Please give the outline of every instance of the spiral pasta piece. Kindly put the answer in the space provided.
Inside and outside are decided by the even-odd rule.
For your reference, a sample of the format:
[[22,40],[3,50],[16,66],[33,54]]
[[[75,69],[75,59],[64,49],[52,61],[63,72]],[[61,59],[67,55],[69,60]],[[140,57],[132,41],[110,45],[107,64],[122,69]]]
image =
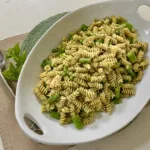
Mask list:
[[38,83],[37,87],[41,93],[46,94],[47,94],[48,90],[44,87],[43,83],[39,82],[41,83]]
[[106,77],[104,76],[97,76],[99,77],[95,76],[92,76],[90,79],[91,82],[100,82]]
[[113,110],[112,103],[108,102],[106,104],[106,112],[109,112],[107,113],[111,114]]
[[103,85],[99,83],[94,82],[90,82],[89,81],[88,86],[92,88],[102,89],[103,87]]
[[75,97],[78,97],[80,93],[79,90],[74,91],[72,94],[71,93],[68,97],[67,95],[67,99],[71,101],[75,99],[77,98]]
[[67,88],[68,87],[77,88],[78,86],[78,84],[76,82],[72,81],[64,81],[63,86]]
[[50,84],[50,88],[56,88],[61,87],[61,84],[62,76],[58,75],[56,75],[53,79]]
[[78,83],[79,85],[84,87],[88,87],[87,83],[83,80],[79,78],[75,78],[74,81]]
[[123,83],[123,78],[121,74],[120,73],[116,73],[117,77],[116,78],[118,84]]
[[111,71],[107,76],[107,78],[108,80],[112,87],[113,85],[115,88],[117,76],[115,72],[113,71]]
[[87,117],[89,118],[85,118],[82,120],[84,125],[87,125],[92,123],[94,119],[93,117]]
[[126,81],[131,81],[132,79],[133,78],[129,75],[122,75],[123,79]]
[[143,51],[139,51],[137,58],[137,61],[140,62],[141,62],[144,56],[144,52]]
[[135,95],[136,91],[135,93],[135,89],[123,89],[122,92],[124,94],[131,95]]
[[41,101],[43,101],[47,99],[47,97],[43,94],[36,88],[34,88],[34,93],[38,96]]
[[88,90],[82,87],[79,88],[80,93],[86,96],[87,97],[92,98],[96,97],[96,93],[92,90]]

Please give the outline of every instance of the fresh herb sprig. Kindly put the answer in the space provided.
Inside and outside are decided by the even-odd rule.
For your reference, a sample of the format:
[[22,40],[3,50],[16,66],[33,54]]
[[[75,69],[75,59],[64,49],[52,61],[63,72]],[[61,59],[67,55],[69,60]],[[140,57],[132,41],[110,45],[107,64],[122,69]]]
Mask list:
[[21,50],[19,44],[16,44],[14,47],[7,50],[6,59],[6,60],[10,60],[14,62],[15,63],[10,63],[8,69],[7,69],[4,71],[2,73],[5,78],[12,81],[17,81],[19,77],[19,75],[21,71],[23,65],[27,57],[27,55],[26,51],[21,52]]

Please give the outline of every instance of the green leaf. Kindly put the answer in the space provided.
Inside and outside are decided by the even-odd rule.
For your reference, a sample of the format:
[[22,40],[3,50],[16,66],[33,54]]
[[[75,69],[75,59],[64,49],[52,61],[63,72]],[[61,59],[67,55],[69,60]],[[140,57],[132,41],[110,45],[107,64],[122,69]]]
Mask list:
[[23,51],[21,54],[20,51],[21,51],[19,45],[20,44],[16,44],[14,47],[7,50],[6,59],[11,59],[15,62],[17,67],[19,67],[19,66],[24,64],[25,61],[27,56],[26,51]]
[[9,69],[14,75],[18,75],[18,73],[15,67],[12,63],[10,63],[9,68]]
[[20,65],[16,70],[17,70],[18,74],[20,74],[21,70],[23,66],[24,65]]
[[22,54],[19,46],[19,43],[17,43],[13,48],[9,48],[7,51],[6,58],[7,60],[10,59],[14,62],[15,65],[14,66],[11,62],[8,69],[3,72],[4,77],[9,80],[17,81],[19,77],[20,72],[25,61],[27,57],[27,55],[26,51],[23,51]]
[[2,72],[3,76],[7,79],[9,80],[16,81],[18,80],[19,74],[18,72],[12,63],[10,63],[9,68],[6,70]]
[[7,60],[11,58],[13,54],[12,53],[12,48],[10,48],[7,50],[6,59]]
[[18,42],[14,47],[13,49],[14,53],[14,55],[19,57],[20,53],[20,49],[19,44]]

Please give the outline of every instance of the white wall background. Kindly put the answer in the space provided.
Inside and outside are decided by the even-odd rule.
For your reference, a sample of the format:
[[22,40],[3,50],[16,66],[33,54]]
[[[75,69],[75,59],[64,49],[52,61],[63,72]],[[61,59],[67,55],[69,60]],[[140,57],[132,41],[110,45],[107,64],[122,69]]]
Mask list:
[[0,0],[0,40],[4,39],[8,37],[28,32],[37,24],[41,21],[53,15],[66,11],[71,11],[88,4],[94,3],[102,1],[106,1],[104,0]]

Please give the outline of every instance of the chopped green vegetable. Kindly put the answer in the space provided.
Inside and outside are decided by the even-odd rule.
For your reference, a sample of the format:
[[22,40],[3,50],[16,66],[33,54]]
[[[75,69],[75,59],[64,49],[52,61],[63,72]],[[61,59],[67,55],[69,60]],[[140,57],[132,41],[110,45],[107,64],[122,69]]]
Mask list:
[[73,34],[69,34],[68,37],[69,40],[72,40],[73,38]]
[[60,49],[58,48],[56,48],[51,50],[53,51],[51,52],[55,53],[60,51]]
[[57,48],[55,49],[54,49],[51,51],[57,55],[61,55],[60,54],[65,52],[65,49],[63,48]]
[[23,51],[22,54],[19,46],[19,44],[16,44],[14,47],[7,50],[6,59],[10,59],[10,58],[14,60],[15,61],[15,65],[18,67],[24,64],[25,61],[27,56],[26,51]]
[[131,31],[133,27],[133,25],[127,22],[125,22],[124,21],[123,26],[127,28]]
[[68,67],[64,66],[63,73],[62,71],[62,76],[65,77],[68,73]]
[[56,119],[59,120],[60,118],[60,117],[59,113],[55,111],[51,111],[50,114],[51,117]]
[[61,96],[57,93],[53,95],[48,99],[48,103],[51,103],[57,100],[57,99]]
[[83,24],[82,23],[81,30],[83,31],[87,31],[88,27],[87,25]]
[[128,60],[132,63],[134,63],[136,61],[136,57],[134,53],[133,52],[129,52],[127,55]]
[[41,64],[42,69],[43,68],[47,65],[50,65],[52,68],[52,63],[50,59],[44,59],[42,63]]
[[128,80],[124,80],[124,83],[129,83],[129,81]]
[[122,103],[122,100],[119,98],[114,98],[112,101],[115,103],[113,104],[118,104]]
[[115,88],[115,98],[118,99],[120,98],[120,87],[116,87],[118,88]]
[[87,63],[91,63],[91,59],[89,58],[81,58],[80,57],[79,62],[83,64]]
[[79,115],[77,115],[73,117],[72,120],[74,124],[77,129],[83,129],[84,126]]
[[9,80],[16,81],[18,80],[19,76],[20,73],[23,65],[25,61],[27,56],[26,51],[23,51],[21,54],[21,48],[20,50],[19,44],[16,44],[14,47],[7,50],[6,58],[7,60],[10,59],[14,61],[14,66],[11,62],[7,70],[3,71],[2,73],[5,78]]
[[74,78],[74,77],[75,76],[70,75],[72,76],[69,77],[72,82]]
[[136,74],[134,73],[130,66],[126,66],[126,69],[128,73],[131,77],[135,77]]
[[63,53],[59,54],[60,57],[62,57],[66,55],[64,51]]
[[118,29],[116,29],[115,32],[117,35],[120,35],[120,30]]
[[113,68],[117,68],[120,67],[121,63],[119,62],[117,62],[113,67]]
[[133,44],[134,40],[132,37],[129,37],[128,39],[130,42],[130,44]]
[[103,44],[104,43],[104,39],[98,39],[100,40],[96,40],[95,43],[98,44],[102,43]]
[[79,42],[82,44],[84,40],[82,38]]

